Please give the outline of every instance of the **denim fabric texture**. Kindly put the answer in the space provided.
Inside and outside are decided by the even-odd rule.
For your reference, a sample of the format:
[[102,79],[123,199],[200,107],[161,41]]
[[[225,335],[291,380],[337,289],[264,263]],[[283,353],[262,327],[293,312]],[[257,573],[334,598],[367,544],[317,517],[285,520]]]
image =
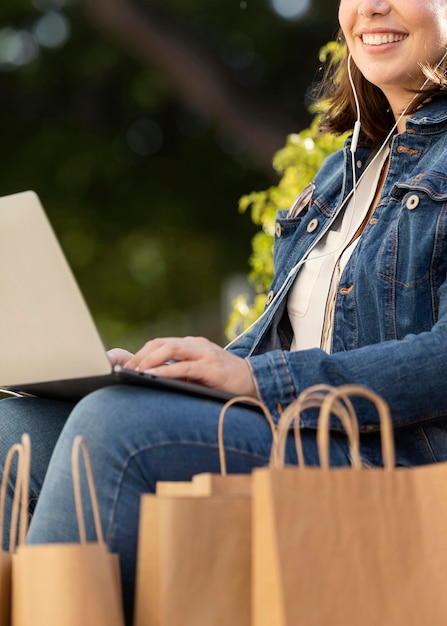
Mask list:
[[[358,243],[342,275],[335,305],[331,354],[318,349],[290,352],[290,335],[287,331],[286,303],[289,289],[294,279],[290,272],[318,238],[329,227],[352,190],[353,178],[349,139],[344,149],[329,157],[315,179],[315,190],[310,208],[296,218],[287,219],[287,211],[280,211],[277,216],[274,257],[275,273],[270,295],[281,294],[266,307],[265,315],[248,334],[230,348],[235,353],[248,359],[262,399],[278,418],[277,406],[285,407],[304,389],[316,383],[339,385],[349,382],[363,384],[375,390],[389,402],[396,427],[421,425],[434,422],[443,423],[447,415],[447,380],[443,374],[447,368],[447,100],[443,97],[430,103],[408,120],[405,131],[392,139],[389,168],[381,198]],[[373,407],[358,404],[362,432],[378,430],[378,420]],[[372,157],[367,149],[359,148],[355,157],[358,178]],[[316,428],[316,415],[309,414],[302,425]],[[307,227],[313,219],[319,225],[309,233]]]

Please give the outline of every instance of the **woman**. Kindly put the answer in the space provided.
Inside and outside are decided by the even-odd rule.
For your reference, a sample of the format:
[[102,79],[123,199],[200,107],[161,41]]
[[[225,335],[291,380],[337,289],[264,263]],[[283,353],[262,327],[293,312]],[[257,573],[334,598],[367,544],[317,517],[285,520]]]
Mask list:
[[[348,53],[327,79],[321,96],[333,102],[323,122],[323,131],[344,132],[355,127],[355,135],[341,151],[331,156],[291,210],[279,212],[276,226],[275,275],[264,316],[226,351],[202,338],[171,338],[151,340],[135,355],[119,349],[109,352],[112,362],[174,378],[185,378],[234,393],[261,397],[275,416],[307,387],[317,383],[336,385],[354,381],[372,388],[388,401],[394,418],[397,464],[408,466],[447,460],[447,384],[441,373],[447,371],[447,157],[447,98],[443,71],[447,42],[447,2],[443,0],[340,0],[339,18]],[[0,402],[0,441],[5,450],[27,430],[33,442],[32,494],[39,499],[29,533],[29,542],[69,541],[77,539],[68,459],[74,435],[82,434],[88,442],[98,486],[103,525],[112,549],[121,555],[127,623],[131,625],[139,502],[140,494],[153,491],[158,480],[187,480],[200,471],[218,471],[217,422],[221,404],[176,394],[123,386],[100,390],[84,398],[77,406],[35,399],[7,399]],[[229,471],[246,472],[268,461],[272,437],[261,413],[240,407],[229,411],[225,434]],[[363,462],[381,465],[378,419],[371,407],[359,404]],[[305,415],[302,434],[307,463],[319,463],[315,442],[316,414]],[[344,433],[335,426],[331,438],[331,460],[334,465],[349,464],[349,452]],[[293,442],[289,442],[288,461],[294,462]]]

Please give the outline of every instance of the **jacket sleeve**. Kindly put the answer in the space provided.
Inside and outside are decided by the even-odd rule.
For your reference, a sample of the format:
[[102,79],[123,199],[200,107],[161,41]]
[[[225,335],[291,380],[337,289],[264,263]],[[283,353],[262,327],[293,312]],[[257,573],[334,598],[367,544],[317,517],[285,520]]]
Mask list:
[[[394,425],[397,427],[435,420],[447,417],[447,314],[430,331],[408,336],[401,340],[393,340],[343,352],[329,354],[319,349],[313,349],[295,352],[273,351],[247,358],[260,396],[278,420],[280,407],[284,408],[298,396],[301,391],[315,384],[325,384],[336,386],[351,383],[367,386],[382,396],[389,404]],[[360,400],[354,403],[358,414],[360,429],[364,432],[379,430],[379,420],[374,408],[370,403]],[[313,412],[304,413],[302,427],[317,428],[317,415]],[[342,428],[335,420],[332,428]]]

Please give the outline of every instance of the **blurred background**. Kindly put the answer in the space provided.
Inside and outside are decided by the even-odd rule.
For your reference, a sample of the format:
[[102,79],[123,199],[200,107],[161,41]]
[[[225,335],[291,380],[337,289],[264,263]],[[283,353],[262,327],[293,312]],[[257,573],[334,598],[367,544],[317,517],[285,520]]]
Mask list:
[[3,0],[0,15],[0,115],[2,150],[0,196],[32,188],[39,194],[83,292],[107,348],[119,345],[133,350],[155,335],[201,334],[224,344],[224,330],[232,298],[245,289],[251,240],[256,230],[249,215],[238,212],[238,198],[254,190],[266,189],[278,182],[271,160],[290,135],[310,125],[309,92],[319,73],[319,49],[337,34],[337,3],[332,0]]

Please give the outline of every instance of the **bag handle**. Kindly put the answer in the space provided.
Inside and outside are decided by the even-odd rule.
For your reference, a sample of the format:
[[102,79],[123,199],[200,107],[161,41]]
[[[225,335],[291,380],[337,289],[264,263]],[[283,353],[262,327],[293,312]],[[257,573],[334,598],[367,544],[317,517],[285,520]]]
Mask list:
[[[28,516],[30,471],[31,461],[31,442],[28,434],[24,433],[21,438],[21,443],[14,446],[18,446],[18,462],[11,520],[10,543],[9,548],[12,553],[15,547],[26,544],[26,536],[28,529]],[[19,533],[17,538],[17,527]],[[10,459],[12,462],[12,455]]]
[[[341,401],[352,406],[349,397],[355,396],[364,398],[370,401],[375,405],[380,421],[380,426],[383,462],[385,469],[390,470],[395,469],[395,451],[392,420],[389,407],[385,400],[378,394],[372,390],[364,386],[356,384],[347,384],[337,388],[333,388],[324,399],[320,411],[317,436],[320,459],[320,463],[322,467],[329,467],[329,423],[331,413],[334,412],[334,404]],[[352,416],[356,423],[358,433],[358,421],[354,412]]]
[[[333,391],[334,387],[328,385],[321,384],[310,387],[301,392],[297,399],[288,406],[282,415],[279,425],[278,447],[277,454],[277,464],[271,459],[270,465],[274,467],[285,467],[285,450],[286,442],[291,425],[293,424],[298,463],[299,467],[305,467],[304,454],[300,430],[300,421],[303,412],[310,409],[321,409],[324,403]],[[329,429],[329,417],[334,414],[342,423],[350,444],[352,464],[355,469],[360,469],[362,465],[360,457],[360,443],[358,425],[354,408],[348,397],[343,397],[343,403],[338,399],[331,403],[329,407],[327,432]],[[325,461],[328,457],[328,446],[327,453],[321,459],[321,453],[319,448],[320,464],[323,467],[330,465]],[[317,438],[320,429],[318,427]]]
[[80,541],[83,544],[87,543],[84,513],[82,503],[82,499],[80,481],[80,456],[81,450],[84,459],[88,485],[93,512],[94,522],[98,543],[104,543],[103,533],[101,523],[96,491],[93,476],[90,457],[86,442],[82,436],[76,436],[73,443],[71,460],[72,464],[72,472],[74,493],[76,513],[79,531]]
[[271,429],[273,442],[272,450],[276,450],[277,432],[274,421],[270,412],[264,403],[258,399],[248,396],[237,396],[227,401],[222,408],[219,416],[218,429],[218,437],[219,455],[221,470],[221,475],[226,476],[227,474],[227,469],[225,453],[223,430],[224,426],[224,422],[227,410],[233,405],[239,403],[247,403],[259,407],[262,411]]
[[9,552],[13,551],[16,538],[16,530],[13,535],[12,529],[17,527],[17,522],[19,502],[21,492],[21,488],[20,479],[21,481],[20,469],[22,453],[22,448],[21,444],[17,443],[10,447],[5,461],[3,475],[0,490],[0,550],[2,550],[4,535],[5,509],[6,507],[6,493],[13,459],[17,454],[17,471],[14,489],[13,504],[10,528],[10,537]]

